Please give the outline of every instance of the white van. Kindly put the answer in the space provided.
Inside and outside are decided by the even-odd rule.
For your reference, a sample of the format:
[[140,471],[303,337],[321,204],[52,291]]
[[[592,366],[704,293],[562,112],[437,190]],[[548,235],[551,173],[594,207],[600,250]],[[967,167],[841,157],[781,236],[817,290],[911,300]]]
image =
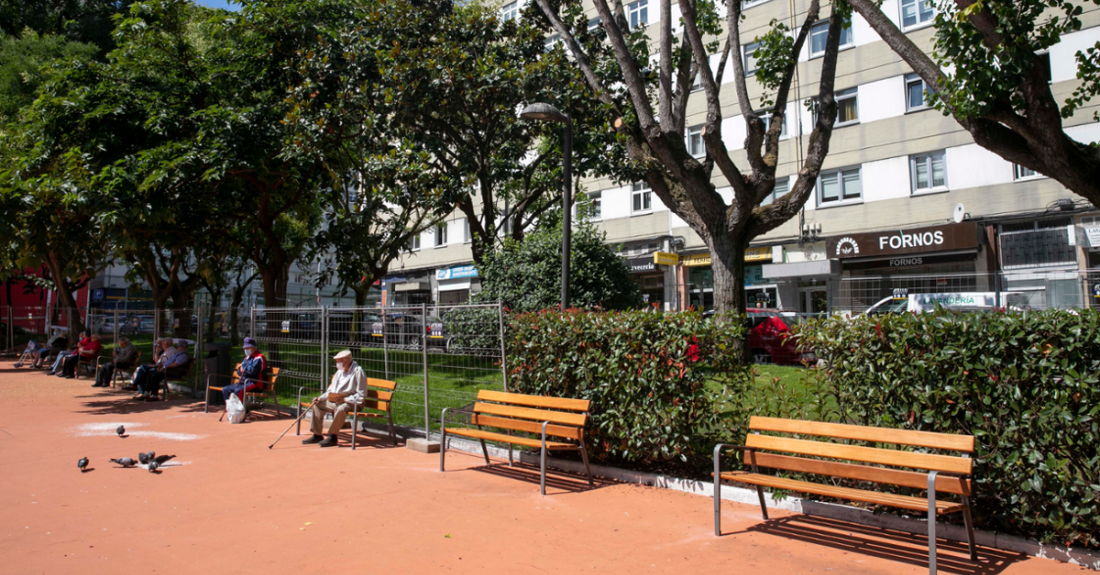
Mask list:
[[[997,294],[993,292],[958,292],[960,293],[902,294],[885,298],[868,309],[865,313],[869,315],[906,312],[920,313],[934,310],[937,306],[956,311],[989,311],[997,307]],[[1016,311],[1030,310],[1028,294],[1021,292],[1000,292],[1000,307]]]

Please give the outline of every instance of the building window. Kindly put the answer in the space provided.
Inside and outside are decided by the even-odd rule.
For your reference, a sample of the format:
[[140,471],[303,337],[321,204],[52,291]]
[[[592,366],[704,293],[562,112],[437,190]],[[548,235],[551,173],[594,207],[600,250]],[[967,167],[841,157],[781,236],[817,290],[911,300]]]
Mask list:
[[943,150],[930,153],[910,156],[911,185],[914,194],[945,189],[947,185],[946,178],[945,153]]
[[441,247],[447,245],[447,223],[442,223],[444,224],[437,225],[435,229],[435,247]]
[[769,0],[742,0],[742,9],[746,9],[763,3]]
[[926,85],[923,80],[916,73],[905,75],[906,103],[907,111],[911,111],[924,109],[928,107],[925,98]]
[[644,182],[637,182],[632,185],[632,213],[647,213],[652,211],[652,191],[648,184]]
[[545,39],[545,49],[548,53],[556,47],[564,44],[559,34],[555,34]]
[[693,157],[700,157],[705,156],[705,144],[702,137],[702,125],[692,127],[688,128],[686,139],[686,145],[689,152]]
[[901,0],[902,28],[906,29],[930,22],[933,18],[934,14],[934,8],[931,0]]
[[[773,116],[772,112],[768,111],[762,111],[756,113],[765,124],[765,134],[771,127]],[[780,128],[780,138],[786,137],[787,133],[787,129],[786,114],[782,118],[782,124]]]
[[754,42],[743,46],[743,58],[745,73],[746,76],[750,76],[754,74],[758,67],[758,61],[755,54],[760,47],[760,42]]
[[500,10],[502,21],[516,20],[519,14],[518,7],[518,2],[512,2],[502,6]]
[[627,10],[630,29],[633,30],[648,23],[648,0],[638,0],[627,5]]
[[760,206],[767,206],[774,202],[777,198],[781,197],[789,192],[789,178],[781,178],[776,180],[776,181],[773,191],[761,202]]
[[1040,173],[1018,164],[1013,164],[1014,178],[1015,180],[1030,179],[1028,178],[1042,177]]
[[462,219],[463,225],[463,243],[470,243],[472,239],[469,221],[466,217]]
[[858,112],[858,94],[856,88],[835,92],[834,96],[837,106],[837,111],[836,126],[842,126],[857,123],[859,119]]
[[418,251],[421,247],[421,235],[418,233],[411,236],[409,242],[408,247],[409,251]]
[[861,198],[862,191],[860,170],[858,167],[821,172],[818,182],[818,205],[858,200]]
[[[824,54],[827,42],[829,23],[830,21],[826,20],[813,25],[811,29],[810,58],[821,56]],[[844,27],[841,31],[839,43],[840,48],[848,47],[853,45],[854,41],[850,27]]]
[[591,220],[602,220],[602,191],[590,193],[589,195],[591,210]]

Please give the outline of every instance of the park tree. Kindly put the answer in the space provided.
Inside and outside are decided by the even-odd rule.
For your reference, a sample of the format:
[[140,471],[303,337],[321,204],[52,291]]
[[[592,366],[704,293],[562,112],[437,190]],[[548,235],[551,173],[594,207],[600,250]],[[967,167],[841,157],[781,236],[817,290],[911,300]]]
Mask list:
[[115,15],[125,15],[135,0],[0,0],[0,36],[19,37],[29,30],[32,34],[61,36],[71,41],[94,45],[101,56],[114,47],[112,35]]
[[[605,105],[608,119],[627,148],[631,162],[622,179],[643,179],[669,210],[684,220],[707,243],[713,264],[715,308],[719,311],[744,311],[744,252],[751,240],[778,227],[799,212],[811,194],[828,149],[836,112],[833,88],[841,30],[850,23],[850,9],[845,0],[836,0],[830,4],[828,32],[818,85],[816,118],[795,183],[788,192],[768,205],[760,205],[774,190],[780,136],[797,62],[811,28],[823,13],[820,0],[811,0],[797,30],[775,21],[767,32],[756,39],[762,47],[754,53],[758,63],[754,81],[764,89],[764,97],[751,99],[740,47],[751,40],[740,33],[742,2],[728,0],[724,4],[679,0],[677,19],[672,0],[659,1],[660,23],[652,29],[630,25],[619,1],[595,0],[600,26],[591,28],[579,1],[536,0],[527,16],[545,18],[554,33],[559,34],[594,97]],[[746,133],[744,147],[747,165],[737,166],[722,135],[723,110],[721,95],[727,64]],[[685,118],[692,84],[700,83],[707,108],[702,134],[706,149],[706,158],[695,159],[685,146]],[[727,202],[717,191],[713,171],[715,167],[732,189],[732,200]],[[771,116],[770,126],[757,111],[762,108]],[[710,63],[710,53],[719,53],[717,64]]]
[[[562,231],[561,210],[547,212],[537,226],[521,240],[507,239],[502,246],[486,256],[479,269],[482,280],[482,290],[474,296],[474,301],[500,302],[512,311],[521,313],[557,308],[561,301]],[[584,217],[586,205],[579,209],[578,223],[573,228],[570,250],[570,306],[584,309],[620,310],[640,307],[643,303],[637,283],[632,279],[624,261],[606,241],[606,236]]]
[[1100,208],[1100,150],[1094,142],[1077,142],[1065,132],[1064,121],[1072,118],[1100,89],[1100,41],[1076,54],[1079,86],[1059,104],[1051,89],[1049,55],[1045,52],[1066,35],[1081,29],[1085,3],[1059,0],[1013,2],[1005,0],[959,0],[936,2],[934,53],[928,55],[902,32],[882,11],[878,3],[871,0],[849,0],[853,7],[886,43],[923,79],[933,105],[969,132],[976,143],[1007,160],[1045,174]]
[[0,35],[0,125],[14,120],[19,110],[28,105],[34,100],[37,90],[44,80],[55,62],[76,59],[92,59],[98,49],[93,45],[70,41],[62,36],[38,33],[28,30],[19,36]]

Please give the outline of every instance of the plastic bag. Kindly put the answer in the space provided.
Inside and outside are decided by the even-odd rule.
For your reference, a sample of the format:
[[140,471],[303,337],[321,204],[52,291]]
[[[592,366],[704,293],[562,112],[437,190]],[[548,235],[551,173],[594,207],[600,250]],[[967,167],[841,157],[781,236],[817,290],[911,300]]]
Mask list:
[[244,406],[237,393],[231,395],[226,403],[226,408],[229,421],[232,424],[242,423],[244,420],[246,415]]

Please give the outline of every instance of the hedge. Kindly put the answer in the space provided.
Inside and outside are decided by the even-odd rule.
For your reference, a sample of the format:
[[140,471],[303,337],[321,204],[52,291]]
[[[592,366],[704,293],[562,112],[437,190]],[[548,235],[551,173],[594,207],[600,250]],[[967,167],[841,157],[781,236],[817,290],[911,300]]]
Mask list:
[[[744,321],[739,318],[729,321],[704,319],[699,312],[668,314],[648,310],[616,312],[591,312],[572,310],[566,313],[547,311],[516,315],[510,320],[508,338],[509,388],[520,393],[582,398],[593,401],[587,442],[594,461],[623,461],[646,465],[672,464],[702,468],[717,437],[725,437],[731,428],[742,428],[743,410],[726,408],[725,403],[742,396],[751,376],[731,344],[744,335]],[[706,385],[713,378],[722,378],[724,386]]]
[[1100,388],[1097,371],[1100,366],[1100,314],[1088,310],[965,314],[940,310],[934,313],[830,319],[801,326],[802,339],[825,360],[819,372],[821,383],[835,395],[842,419],[858,424],[975,435],[977,439],[974,510],[978,526],[1060,544],[1100,548]]

